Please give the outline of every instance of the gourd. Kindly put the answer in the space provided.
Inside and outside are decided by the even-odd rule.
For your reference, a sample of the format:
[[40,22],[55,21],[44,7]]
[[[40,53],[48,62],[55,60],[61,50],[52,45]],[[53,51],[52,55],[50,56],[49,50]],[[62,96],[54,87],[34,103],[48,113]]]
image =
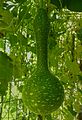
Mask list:
[[40,8],[38,11],[36,16],[34,20],[34,26],[33,24],[35,37],[36,38],[36,42],[37,60],[37,68],[30,78],[26,80],[26,84],[24,85],[22,95],[23,101],[25,105],[26,106],[32,111],[40,115],[40,114],[42,115],[49,114],[59,108],[62,103],[64,99],[64,91],[63,87],[58,78],[53,75],[48,68],[47,51],[47,43],[49,31],[49,23],[50,25],[48,18],[46,10],[44,8]]

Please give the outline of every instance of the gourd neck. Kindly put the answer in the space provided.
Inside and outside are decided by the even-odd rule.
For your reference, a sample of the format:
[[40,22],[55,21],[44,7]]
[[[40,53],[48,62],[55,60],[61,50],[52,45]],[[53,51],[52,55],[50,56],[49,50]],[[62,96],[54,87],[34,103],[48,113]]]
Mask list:
[[41,70],[44,69],[48,69],[48,58],[47,60],[48,56],[47,53],[48,55],[47,46],[47,39],[43,38],[43,40],[38,40],[37,39],[36,44],[37,58],[37,68]]
[[47,50],[47,43],[49,31],[49,24],[50,26],[47,14],[47,11],[44,9],[42,8],[41,7],[38,11],[34,21],[34,31],[36,40],[36,44],[37,58],[37,66],[38,70],[47,69],[48,69],[48,60],[47,57],[48,59],[47,55],[48,51]]

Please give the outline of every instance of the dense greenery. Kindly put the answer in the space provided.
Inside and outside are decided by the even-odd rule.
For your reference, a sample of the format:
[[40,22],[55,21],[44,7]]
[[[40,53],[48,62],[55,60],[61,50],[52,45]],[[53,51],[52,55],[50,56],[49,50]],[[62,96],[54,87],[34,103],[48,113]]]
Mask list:
[[[26,82],[27,78],[31,77],[32,73],[35,71],[37,59],[36,61],[36,43],[33,26],[33,22],[38,8],[40,4],[40,0],[1,0],[0,3],[0,79],[0,113],[0,119],[3,118],[3,120],[17,120],[15,119],[22,120],[29,120],[27,119],[35,120],[38,116],[25,107],[22,101],[22,91],[23,85],[27,83]],[[52,4],[50,0],[45,0],[44,4],[46,4],[46,8],[47,10],[50,23],[50,27],[48,41],[48,66],[54,75],[55,74],[62,83],[64,87],[65,96],[64,101],[61,107],[54,112],[44,117],[48,120],[72,120],[76,118],[77,114],[80,110],[80,106],[82,103],[82,40],[81,42],[82,38],[81,39],[82,33],[82,13],[74,10],[72,12],[71,9],[67,9],[68,7],[59,8],[55,5],[57,4]]]

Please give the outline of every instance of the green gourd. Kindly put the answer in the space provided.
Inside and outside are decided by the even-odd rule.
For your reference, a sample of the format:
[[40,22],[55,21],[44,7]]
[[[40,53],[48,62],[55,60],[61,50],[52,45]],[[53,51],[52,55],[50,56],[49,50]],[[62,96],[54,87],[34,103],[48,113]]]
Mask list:
[[46,10],[42,8],[40,8],[34,20],[34,32],[36,40],[37,58],[37,68],[33,74],[29,79],[27,79],[26,83],[23,88],[23,94],[22,92],[23,101],[25,105],[26,106],[32,111],[38,114],[42,115],[49,114],[59,108],[62,103],[64,99],[64,91],[63,87],[60,82],[58,78],[53,75],[48,68],[47,51],[47,43],[49,31],[49,23],[50,25],[48,18]]

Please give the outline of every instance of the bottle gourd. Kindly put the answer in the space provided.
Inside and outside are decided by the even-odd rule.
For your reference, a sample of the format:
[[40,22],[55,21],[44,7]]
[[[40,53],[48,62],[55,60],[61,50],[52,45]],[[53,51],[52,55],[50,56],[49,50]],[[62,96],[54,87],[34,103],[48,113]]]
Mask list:
[[47,51],[47,43],[49,31],[49,22],[46,10],[44,8],[40,8],[38,11],[36,16],[34,20],[34,32],[36,40],[37,58],[37,68],[33,74],[29,79],[27,79],[26,83],[23,88],[23,94],[22,92],[23,101],[25,105],[26,106],[32,111],[38,114],[44,115],[49,114],[59,108],[63,101],[64,97],[64,91],[63,87],[57,77],[56,77],[50,72],[48,68]]

